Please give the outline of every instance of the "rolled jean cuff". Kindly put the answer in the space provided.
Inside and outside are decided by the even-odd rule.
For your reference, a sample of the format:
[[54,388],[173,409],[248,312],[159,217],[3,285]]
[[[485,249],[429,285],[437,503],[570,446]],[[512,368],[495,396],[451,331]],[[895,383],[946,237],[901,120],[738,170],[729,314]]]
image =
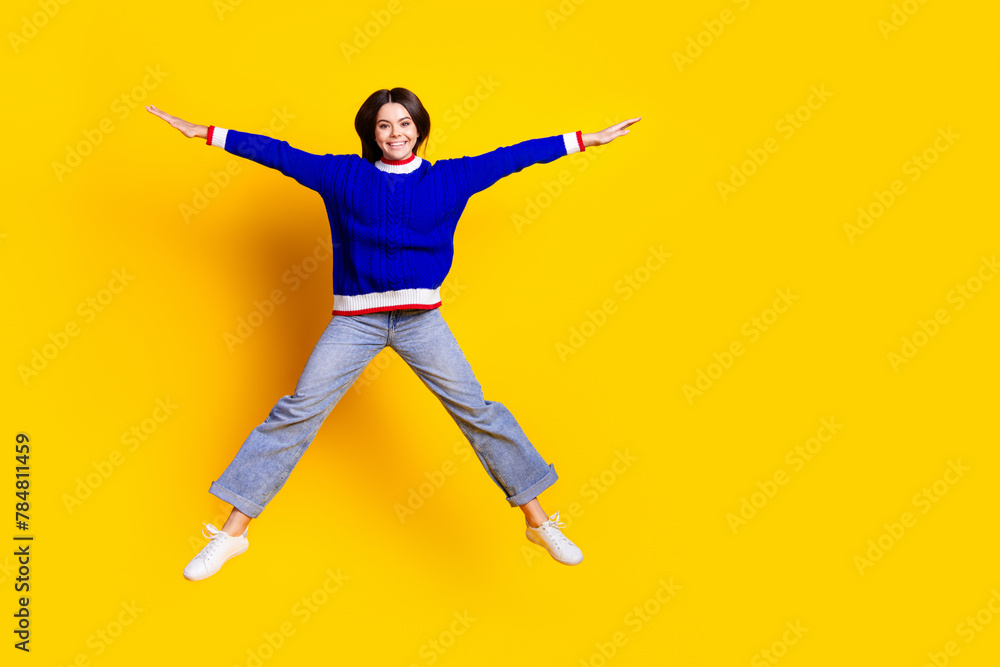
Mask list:
[[256,518],[263,510],[263,506],[259,505],[220,485],[217,481],[213,481],[210,486],[209,492],[224,501],[228,502],[241,512],[252,518]]
[[540,480],[527,489],[513,496],[506,498],[512,507],[516,507],[524,504],[530,501],[544,490],[553,485],[558,478],[558,476],[554,468],[553,464],[548,464],[548,473]]

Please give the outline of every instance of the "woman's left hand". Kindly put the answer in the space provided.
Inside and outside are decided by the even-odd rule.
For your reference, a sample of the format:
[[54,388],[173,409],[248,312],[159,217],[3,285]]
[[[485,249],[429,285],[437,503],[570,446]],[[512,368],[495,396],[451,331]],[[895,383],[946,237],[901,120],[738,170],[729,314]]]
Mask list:
[[604,145],[609,143],[616,138],[628,134],[629,130],[623,129],[641,120],[641,116],[620,122],[596,133],[584,134],[581,137],[585,147]]

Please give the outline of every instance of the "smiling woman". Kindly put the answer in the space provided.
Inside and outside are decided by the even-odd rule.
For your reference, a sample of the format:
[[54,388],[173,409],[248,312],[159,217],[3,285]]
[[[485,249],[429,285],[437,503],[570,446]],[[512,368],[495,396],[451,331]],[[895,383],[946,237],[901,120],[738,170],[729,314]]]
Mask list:
[[431,124],[429,115],[415,94],[404,88],[378,90],[370,96],[361,107],[355,119],[355,128],[362,140],[364,158],[373,163],[381,158],[388,162],[408,162],[420,146],[426,146],[425,139],[430,136]]
[[245,441],[230,464],[208,491],[234,507],[222,529],[206,523],[210,542],[184,569],[186,579],[201,580],[217,572],[225,561],[247,550],[247,526],[280,490],[330,412],[370,362],[384,347],[392,347],[435,395],[469,441],[489,477],[504,491],[507,502],[525,512],[525,537],[546,549],[556,561],[572,566],[582,561],[582,551],[560,532],[559,511],[548,517],[536,497],[558,479],[554,466],[543,459],[504,404],[487,400],[464,354],[439,311],[441,286],[452,264],[454,231],[470,196],[533,164],[546,163],[629,134],[625,128],[641,118],[628,119],[597,133],[572,132],[524,141],[473,157],[438,160],[433,165],[415,154],[430,133],[430,117],[416,95],[404,88],[382,89],[369,96],[357,113],[354,125],[362,143],[362,154],[311,154],[264,135],[189,123],[150,106],[146,108],[186,135],[276,170],[323,195],[330,224],[333,253],[333,317],[311,353],[293,394],[283,396]]

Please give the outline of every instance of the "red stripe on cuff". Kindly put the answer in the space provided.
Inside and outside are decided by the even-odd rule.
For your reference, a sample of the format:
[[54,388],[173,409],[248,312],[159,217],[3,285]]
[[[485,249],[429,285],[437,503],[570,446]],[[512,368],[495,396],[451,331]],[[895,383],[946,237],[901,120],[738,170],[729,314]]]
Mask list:
[[212,144],[213,132],[215,128],[215,126],[214,125],[210,125],[207,132],[207,139],[206,143],[210,145]]
[[584,151],[585,147],[582,138],[582,131],[577,130],[576,134],[576,138],[580,149],[580,151]]

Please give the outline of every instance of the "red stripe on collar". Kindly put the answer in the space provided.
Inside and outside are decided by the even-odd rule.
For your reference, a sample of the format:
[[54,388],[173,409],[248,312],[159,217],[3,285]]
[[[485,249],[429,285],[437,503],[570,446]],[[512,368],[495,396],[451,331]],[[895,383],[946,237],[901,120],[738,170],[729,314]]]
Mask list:
[[383,155],[380,159],[382,163],[390,165],[402,165],[407,164],[414,160],[416,156],[415,153],[411,153],[410,157],[404,160],[386,160]]

